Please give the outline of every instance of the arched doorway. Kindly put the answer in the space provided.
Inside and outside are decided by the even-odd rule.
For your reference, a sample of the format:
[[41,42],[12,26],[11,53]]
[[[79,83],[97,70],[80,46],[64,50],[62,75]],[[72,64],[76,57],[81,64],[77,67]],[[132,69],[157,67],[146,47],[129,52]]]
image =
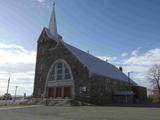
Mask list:
[[72,98],[74,93],[74,86],[73,88],[74,84],[73,77],[71,69],[69,65],[66,61],[62,59],[58,59],[58,60],[54,62],[50,68],[50,70],[49,70],[46,82],[46,90],[45,95],[47,98],[54,99],[59,99]]

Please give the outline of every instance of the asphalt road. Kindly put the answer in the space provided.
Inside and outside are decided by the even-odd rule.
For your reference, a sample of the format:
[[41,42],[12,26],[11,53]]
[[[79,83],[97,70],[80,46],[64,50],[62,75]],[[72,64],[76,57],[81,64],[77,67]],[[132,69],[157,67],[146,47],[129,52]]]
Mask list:
[[64,107],[38,106],[22,106],[18,108],[8,107],[6,110],[3,106],[3,108],[0,108],[0,120],[160,120],[160,108],[146,108],[126,107],[96,107],[92,106],[88,107],[89,106],[79,107]]

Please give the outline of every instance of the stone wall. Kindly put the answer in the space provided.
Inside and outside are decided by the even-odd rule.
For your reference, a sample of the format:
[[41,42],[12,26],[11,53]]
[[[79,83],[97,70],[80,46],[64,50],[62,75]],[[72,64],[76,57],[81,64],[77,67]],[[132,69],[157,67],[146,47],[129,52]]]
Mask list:
[[45,87],[46,80],[48,73],[49,70],[53,63],[58,59],[62,59],[66,61],[70,66],[73,76],[74,81],[74,86],[75,98],[79,99],[80,95],[80,87],[85,85],[88,84],[88,71],[86,67],[82,64],[80,62],[63,44],[64,43],[59,43],[57,46],[57,44],[54,40],[50,40],[47,35],[45,31],[46,30],[43,30],[38,41],[37,55],[36,66],[35,79],[34,88],[34,92],[33,96],[39,98],[37,97],[41,97],[41,95],[43,95]]
[[92,73],[92,77],[91,75],[89,85],[90,102],[94,104],[103,105],[107,104],[114,103],[113,95],[115,92],[122,91],[126,91],[130,90],[128,83],[129,82],[125,82],[118,80],[113,79],[98,75],[94,74],[94,76]]
[[115,98],[113,100],[115,104],[133,104],[133,95],[125,95],[127,96],[123,95],[120,95],[112,97]]
[[145,87],[137,86],[132,86],[132,90],[134,93],[134,103],[145,103],[147,99],[147,89]]
[[53,64],[53,63],[59,59],[61,59],[65,60],[70,67],[73,75],[73,81],[71,81],[73,86],[74,91],[74,95],[73,99],[74,99],[99,105],[103,105],[111,103],[114,103],[114,99],[113,96],[115,92],[122,91],[130,91],[131,89],[127,80],[126,82],[118,80],[117,80],[99,75],[95,74],[90,74],[86,66],[81,63],[76,56],[73,55],[71,51],[67,48],[66,47],[62,41],[58,43],[55,41],[50,39],[47,35],[46,31],[44,30],[43,30],[40,36],[38,41],[37,52],[37,57],[35,75],[34,87],[34,91],[33,95],[35,98],[39,98],[43,95],[45,88],[46,81],[48,73],[48,72]]

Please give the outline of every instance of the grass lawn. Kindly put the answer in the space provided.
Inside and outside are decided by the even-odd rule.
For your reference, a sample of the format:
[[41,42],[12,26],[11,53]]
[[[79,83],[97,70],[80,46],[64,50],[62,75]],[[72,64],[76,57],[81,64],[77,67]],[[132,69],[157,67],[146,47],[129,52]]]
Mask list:
[[126,107],[97,107],[93,106],[89,107],[88,106],[80,107],[60,107],[42,106],[38,106],[36,107],[23,108],[9,109],[5,109],[7,110],[0,109],[0,119],[5,120],[160,120],[160,108],[146,108]]

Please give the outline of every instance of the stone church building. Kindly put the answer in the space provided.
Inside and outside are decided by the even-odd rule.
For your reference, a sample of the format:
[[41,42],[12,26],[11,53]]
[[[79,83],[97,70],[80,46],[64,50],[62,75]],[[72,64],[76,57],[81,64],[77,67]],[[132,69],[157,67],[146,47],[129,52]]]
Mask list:
[[33,98],[44,98],[52,100],[57,99],[68,99],[82,101],[94,104],[98,104],[100,105],[112,103],[125,103],[144,102],[146,98],[146,89],[137,85],[134,81],[127,77],[123,72],[121,66],[120,69],[113,65],[105,61],[100,60],[100,59],[73,46],[65,42],[62,37],[57,32],[56,20],[55,9],[55,5],[54,5],[50,21],[48,28],[44,28],[40,36],[38,41],[37,52],[36,65],[35,76]]

